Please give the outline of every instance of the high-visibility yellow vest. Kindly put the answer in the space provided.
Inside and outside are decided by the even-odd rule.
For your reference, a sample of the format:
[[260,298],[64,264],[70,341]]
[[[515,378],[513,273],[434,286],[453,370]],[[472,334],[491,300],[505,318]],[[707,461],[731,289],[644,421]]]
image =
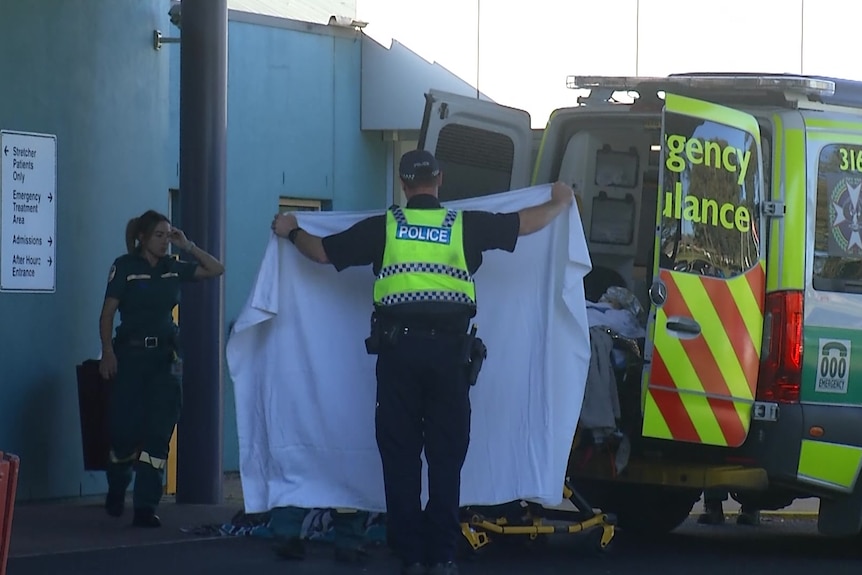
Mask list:
[[374,306],[385,307],[407,303],[426,302],[440,302],[461,304],[476,307],[475,285],[467,266],[463,243],[463,215],[460,211],[443,209],[405,209],[395,206],[386,212],[386,240],[381,269],[374,284]]

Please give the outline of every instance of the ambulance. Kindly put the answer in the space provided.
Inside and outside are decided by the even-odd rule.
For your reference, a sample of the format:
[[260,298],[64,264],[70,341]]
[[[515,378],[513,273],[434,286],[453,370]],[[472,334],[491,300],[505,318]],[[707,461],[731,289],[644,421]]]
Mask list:
[[[591,302],[612,286],[623,286],[641,304],[644,338],[614,338],[638,351],[618,372],[619,441],[591,442],[576,434],[569,465],[569,478],[595,507],[616,515],[620,529],[651,534],[672,531],[688,517],[705,488],[725,489],[742,502],[764,510],[780,510],[800,498],[819,498],[818,531],[831,536],[857,535],[862,527],[862,198],[862,82],[798,75],[696,73],[654,77],[568,77],[566,86],[583,91],[573,106],[555,110],[543,130],[532,130],[529,113],[486,100],[429,90],[418,145],[436,154],[445,175],[439,197],[444,201],[494,193],[562,180],[575,188],[593,269],[583,282]],[[615,466],[622,444],[627,450],[625,466]]]

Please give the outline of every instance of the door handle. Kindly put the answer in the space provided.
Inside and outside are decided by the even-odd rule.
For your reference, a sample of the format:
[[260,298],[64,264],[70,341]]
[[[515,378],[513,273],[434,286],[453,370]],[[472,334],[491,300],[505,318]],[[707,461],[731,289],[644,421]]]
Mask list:
[[688,317],[675,316],[668,318],[666,325],[666,329],[673,335],[682,339],[688,339],[698,337],[701,333],[701,328],[698,322]]

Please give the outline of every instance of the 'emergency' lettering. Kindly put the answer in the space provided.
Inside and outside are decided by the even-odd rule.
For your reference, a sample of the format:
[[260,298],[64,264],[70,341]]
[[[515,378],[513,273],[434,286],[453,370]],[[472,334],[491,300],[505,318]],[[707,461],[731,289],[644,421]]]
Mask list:
[[411,225],[399,225],[396,232],[396,238],[400,239],[420,241],[449,245],[451,237],[449,229],[445,228]]
[[666,159],[665,164],[668,170],[678,173],[683,172],[686,166],[686,159],[693,165],[703,165],[717,169],[723,169],[732,173],[738,173],[737,181],[740,186],[745,180],[751,156],[751,150],[743,150],[730,145],[723,145],[715,141],[707,141],[694,137],[690,138],[680,135],[673,134],[666,136]]

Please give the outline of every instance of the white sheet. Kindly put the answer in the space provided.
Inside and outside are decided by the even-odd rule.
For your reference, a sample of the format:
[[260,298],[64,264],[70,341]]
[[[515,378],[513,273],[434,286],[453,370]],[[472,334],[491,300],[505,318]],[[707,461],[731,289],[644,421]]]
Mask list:
[[[291,244],[272,235],[249,299],[236,321],[227,344],[227,360],[235,392],[241,475],[246,513],[262,512],[277,506],[293,505],[310,508],[346,507],[385,512],[381,467],[374,434],[375,356],[367,356],[364,347],[372,305],[373,275],[369,266],[336,272],[333,267],[308,261]],[[476,279],[479,310],[475,319],[489,355],[471,395],[473,409],[471,443],[462,473],[461,505],[489,505],[524,499],[548,505],[560,504],[568,456],[582,403],[590,353],[583,281],[591,266],[577,209],[576,205],[543,230],[519,239],[515,252],[487,251]],[[486,197],[447,203],[448,207],[506,212],[541,203],[550,197],[549,184]],[[345,229],[371,212],[301,212],[296,215],[303,229],[321,236]],[[423,475],[423,502],[427,500],[427,478]]]

